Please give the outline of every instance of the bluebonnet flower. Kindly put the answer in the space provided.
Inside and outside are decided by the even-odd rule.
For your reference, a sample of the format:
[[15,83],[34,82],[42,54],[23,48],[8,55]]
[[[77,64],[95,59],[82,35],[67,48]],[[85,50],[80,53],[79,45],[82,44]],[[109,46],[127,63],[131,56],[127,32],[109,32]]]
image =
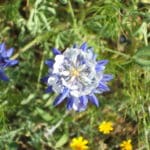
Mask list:
[[49,67],[49,71],[48,76],[45,77],[41,80],[44,82],[48,85],[46,92],[54,92],[58,94],[54,102],[54,106],[58,105],[65,100],[67,101],[67,109],[69,110],[73,109],[76,111],[84,111],[87,107],[87,105],[89,101],[97,106],[99,106],[99,102],[96,96],[95,97],[95,93],[102,93],[106,91],[109,91],[109,87],[107,86],[107,82],[111,80],[113,78],[112,75],[103,73],[105,66],[108,62],[108,60],[104,60],[96,61],[96,56],[93,51],[93,48],[87,46],[87,43],[84,43],[79,47],[75,45],[71,48],[67,48],[62,54],[58,49],[54,48],[53,51],[55,58],[54,60],[50,59],[45,62],[48,67]]
[[18,62],[18,60],[11,60],[9,59],[13,53],[14,49],[12,48],[11,48],[8,50],[6,50],[6,48],[5,43],[1,43],[0,46],[0,79],[6,81],[10,80],[9,79],[5,74],[4,69],[8,67],[16,65]]

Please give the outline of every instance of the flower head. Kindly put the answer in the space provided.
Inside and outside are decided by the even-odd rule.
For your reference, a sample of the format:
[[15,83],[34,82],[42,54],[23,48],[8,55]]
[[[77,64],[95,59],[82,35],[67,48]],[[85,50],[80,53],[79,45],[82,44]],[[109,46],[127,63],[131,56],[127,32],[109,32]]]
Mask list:
[[58,95],[55,100],[54,103],[55,106],[59,104],[66,99],[67,101],[67,109],[73,109],[77,111],[82,111],[86,109],[88,102],[89,101],[97,106],[99,106],[99,102],[95,95],[95,93],[102,93],[106,91],[109,91],[109,87],[107,86],[107,82],[113,78],[112,75],[102,73],[104,72],[105,66],[108,62],[109,61],[105,60],[96,61],[96,56],[93,51],[93,48],[89,47],[88,47],[86,43],[83,43],[80,47],[74,46],[70,48],[67,48],[62,54],[58,49],[54,48],[53,50],[54,56],[55,54],[55,58],[54,60],[50,59],[45,62],[48,66],[49,68],[49,72],[48,76],[42,79],[48,85],[47,92],[51,92],[53,91],[57,93]]
[[113,126],[112,122],[108,121],[110,122],[103,121],[99,126],[99,131],[103,133],[104,134],[108,134],[113,130]]
[[0,79],[2,80],[7,81],[10,79],[5,75],[4,70],[5,68],[13,66],[17,64],[18,62],[18,60],[11,60],[9,59],[13,53],[14,49],[12,48],[11,48],[8,50],[6,50],[6,48],[5,43],[1,43],[3,44],[0,44]]
[[72,149],[73,150],[88,150],[88,145],[87,147],[88,141],[81,136],[77,138],[73,138],[70,144],[70,146]]
[[132,148],[131,139],[124,141],[120,144],[121,150],[132,150]]

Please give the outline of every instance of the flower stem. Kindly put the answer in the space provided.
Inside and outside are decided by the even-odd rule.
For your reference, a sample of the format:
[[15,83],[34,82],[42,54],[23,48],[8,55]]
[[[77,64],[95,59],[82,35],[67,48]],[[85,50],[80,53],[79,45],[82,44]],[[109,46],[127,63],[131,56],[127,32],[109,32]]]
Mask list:
[[116,54],[120,55],[126,58],[127,59],[131,58],[131,56],[118,51],[113,50],[109,49],[105,49],[106,51]]
[[68,2],[68,4],[70,13],[72,18],[73,24],[74,29],[77,29],[77,24],[75,16],[72,5],[70,0]]
[[37,43],[37,38],[35,38],[35,39],[26,45],[21,49],[20,49],[18,53],[15,54],[12,58],[12,59],[16,59],[20,54],[21,53],[25,52],[27,50]]
[[52,136],[55,131],[63,122],[64,118],[68,116],[69,112],[70,111],[66,111],[65,113],[59,121],[54,125],[50,128],[47,128],[46,132],[45,130],[45,137],[50,138],[48,137]]
[[40,85],[40,81],[42,76],[42,71],[44,67],[44,62],[46,51],[44,51],[43,54],[42,59],[40,65],[39,73],[38,77],[37,86],[36,90],[38,91],[40,87],[41,83]]
[[21,49],[18,51],[19,52],[15,54],[12,58],[12,59],[16,59],[20,54],[21,53],[25,52],[26,51],[30,48],[36,44],[37,44],[44,40],[45,39],[47,39],[49,35],[49,33],[45,33],[45,34],[37,36],[37,37],[26,45]]
[[149,144],[148,134],[148,130],[146,130],[147,125],[148,126],[146,122],[146,118],[145,115],[146,113],[143,106],[142,105],[143,115],[143,123],[145,127],[144,127],[145,141],[147,149],[148,150],[150,149]]

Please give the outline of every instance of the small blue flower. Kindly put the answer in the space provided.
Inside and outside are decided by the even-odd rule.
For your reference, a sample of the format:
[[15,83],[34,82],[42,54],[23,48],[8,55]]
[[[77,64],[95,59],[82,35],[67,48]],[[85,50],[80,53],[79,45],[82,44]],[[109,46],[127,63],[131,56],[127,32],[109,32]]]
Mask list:
[[75,45],[71,48],[67,48],[62,54],[58,49],[54,48],[52,53],[56,56],[54,60],[50,59],[45,62],[48,67],[49,67],[49,71],[48,76],[45,77],[41,80],[44,82],[48,85],[46,92],[54,92],[58,94],[54,102],[55,106],[60,104],[61,103],[65,100],[67,101],[67,109],[69,110],[73,109],[76,111],[84,111],[87,107],[88,102],[90,102],[94,104],[98,107],[99,106],[99,102],[96,96],[95,97],[95,93],[102,93],[106,91],[109,91],[109,87],[107,86],[107,82],[111,80],[113,76],[109,74],[104,74],[105,65],[108,63],[108,60],[104,60],[96,61],[96,56],[93,51],[93,48],[89,47],[88,47],[86,43],[84,43],[79,47]]
[[9,79],[5,74],[4,69],[8,67],[14,66],[14,65],[18,64],[18,60],[12,60],[8,59],[12,56],[14,50],[15,49],[11,48],[8,50],[6,50],[6,48],[5,43],[1,43],[3,44],[0,44],[0,79],[6,81],[10,80]]

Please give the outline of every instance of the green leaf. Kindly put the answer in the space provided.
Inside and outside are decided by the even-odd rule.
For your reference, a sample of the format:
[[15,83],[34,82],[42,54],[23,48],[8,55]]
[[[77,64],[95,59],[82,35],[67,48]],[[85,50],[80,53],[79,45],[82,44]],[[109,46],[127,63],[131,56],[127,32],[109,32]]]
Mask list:
[[53,118],[51,115],[40,108],[36,108],[35,113],[36,111],[36,114],[40,116],[43,120],[47,121],[47,122],[52,120]]
[[21,102],[21,105],[25,105],[31,102],[31,99],[32,101],[35,97],[35,94],[30,94],[28,97]]
[[139,64],[143,66],[149,66],[150,68],[150,45],[145,47],[144,47],[138,50],[136,54],[133,56],[134,61]]
[[68,140],[68,134],[65,134],[62,136],[61,137],[57,142],[55,146],[55,148],[59,148],[63,146]]
[[17,143],[13,142],[12,142],[7,146],[11,147],[11,150],[15,150],[19,148],[18,147]]
[[68,0],[58,0],[63,4],[67,4],[68,2]]
[[84,4],[85,3],[84,0],[74,0],[77,2],[81,4]]

